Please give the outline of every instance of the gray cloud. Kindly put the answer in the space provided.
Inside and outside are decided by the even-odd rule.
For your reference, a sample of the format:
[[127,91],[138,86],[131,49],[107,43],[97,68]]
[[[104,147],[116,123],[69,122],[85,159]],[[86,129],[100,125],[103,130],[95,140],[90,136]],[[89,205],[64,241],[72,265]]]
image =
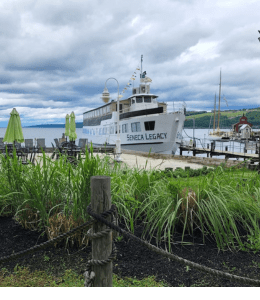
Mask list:
[[[64,121],[65,115],[73,109],[76,114],[76,121],[82,121],[82,112],[102,104],[100,97],[107,78],[114,77],[118,79],[121,92],[140,63],[140,54],[144,55],[143,69],[153,81],[151,85],[152,90],[159,95],[159,99],[168,103],[171,108],[173,101],[177,104],[184,99],[188,109],[213,109],[214,94],[218,92],[220,68],[222,72],[222,91],[229,103],[229,107],[251,106],[260,106],[259,70],[260,66],[260,44],[258,39],[260,2],[249,0],[227,1],[221,0],[216,2],[200,0],[187,1],[163,0],[159,2],[154,0],[123,2],[118,0],[106,1],[102,0],[88,1],[84,0],[67,1],[1,0],[0,7],[0,126],[6,126],[11,108],[16,107],[23,119],[22,124],[60,123]],[[111,94],[115,99],[117,91],[116,83],[112,81],[107,85]]]

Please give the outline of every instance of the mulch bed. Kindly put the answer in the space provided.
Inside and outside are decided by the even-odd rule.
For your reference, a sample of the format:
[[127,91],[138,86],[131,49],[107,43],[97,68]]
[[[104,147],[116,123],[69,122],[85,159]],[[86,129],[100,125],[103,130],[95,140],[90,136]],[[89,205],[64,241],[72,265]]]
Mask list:
[[[151,251],[137,242],[125,237],[115,244],[118,250],[117,258],[113,264],[113,272],[122,277],[128,277],[140,279],[154,275],[157,281],[161,280],[165,281],[167,285],[176,287],[181,286],[196,286],[235,287],[248,286],[235,281],[232,281],[205,273],[168,259]],[[177,243],[173,244],[172,253],[184,258],[208,267],[230,273],[235,275],[248,277],[256,279],[260,279],[260,255],[241,251],[237,252],[225,251],[219,251],[214,241],[207,239],[204,244],[200,235],[194,237],[186,236],[184,240],[195,244],[183,246],[177,241],[181,241],[181,234],[176,233],[173,239]],[[27,267],[32,271],[37,270],[41,270],[49,272],[56,276],[61,276],[66,269],[71,269],[81,274],[85,271],[87,259],[91,259],[91,245],[80,249],[75,248],[66,249],[63,247],[58,247],[50,246],[46,248],[19,258],[9,262],[1,263],[0,268],[7,268],[11,273],[17,264],[20,266]],[[40,236],[41,232],[26,230],[11,217],[0,217],[0,256],[3,257],[29,248],[47,241],[46,235]],[[135,227],[135,235],[140,237],[143,231],[142,224]],[[164,250],[164,244],[159,245]],[[119,225],[123,228],[123,224]]]

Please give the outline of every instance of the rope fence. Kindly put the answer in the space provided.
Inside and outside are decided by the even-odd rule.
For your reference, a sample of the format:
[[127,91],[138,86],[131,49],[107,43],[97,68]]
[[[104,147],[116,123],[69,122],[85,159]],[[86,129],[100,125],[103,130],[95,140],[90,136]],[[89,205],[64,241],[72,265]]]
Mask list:
[[0,257],[0,263],[6,262],[27,254],[37,251],[46,247],[74,234],[76,232],[92,225],[92,228],[88,230],[86,237],[92,240],[92,259],[87,262],[86,269],[84,274],[85,280],[85,287],[112,287],[112,262],[116,257],[117,251],[111,234],[117,232],[125,236],[138,242],[149,249],[171,260],[176,261],[185,265],[218,277],[222,277],[234,281],[255,286],[260,286],[260,280],[235,275],[207,267],[180,257],[157,247],[144,240],[139,238],[133,234],[124,230],[117,225],[118,218],[116,205],[111,205],[110,182],[110,177],[104,176],[91,176],[91,203],[87,208],[87,212],[93,219],[53,239],[20,252],[4,257]]

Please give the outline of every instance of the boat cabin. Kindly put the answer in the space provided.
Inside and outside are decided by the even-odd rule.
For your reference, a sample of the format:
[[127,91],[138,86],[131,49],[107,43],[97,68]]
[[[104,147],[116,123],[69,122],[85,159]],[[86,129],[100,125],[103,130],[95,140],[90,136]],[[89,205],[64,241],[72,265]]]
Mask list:
[[[163,113],[167,113],[167,104],[162,102],[159,103],[157,100],[158,96],[150,93],[150,86],[148,81],[146,77],[140,79],[140,83],[139,87],[132,89],[132,94],[129,98],[119,101],[119,105],[120,119],[132,117],[145,114]],[[112,100],[112,101],[98,108],[83,113],[83,126],[87,126],[100,124],[101,120],[107,120],[112,118],[112,113],[117,111],[117,100]]]

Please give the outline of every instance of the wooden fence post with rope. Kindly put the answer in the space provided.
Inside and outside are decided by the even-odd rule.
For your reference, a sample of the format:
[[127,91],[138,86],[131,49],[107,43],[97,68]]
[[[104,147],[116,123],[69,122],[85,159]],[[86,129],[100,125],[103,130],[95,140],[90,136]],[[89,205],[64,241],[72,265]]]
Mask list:
[[[91,206],[94,212],[98,214],[102,214],[103,212],[108,211],[111,207],[111,178],[107,176],[91,176]],[[106,260],[111,253],[112,249],[112,231],[111,231],[103,237],[92,240],[92,260]],[[96,287],[112,287],[112,276],[113,266],[112,261],[103,265],[93,265],[92,270],[94,271],[95,275],[93,286]],[[108,227],[100,222],[96,222],[98,223],[93,224],[93,234],[104,230]],[[106,219],[111,222],[112,218],[110,216]]]

